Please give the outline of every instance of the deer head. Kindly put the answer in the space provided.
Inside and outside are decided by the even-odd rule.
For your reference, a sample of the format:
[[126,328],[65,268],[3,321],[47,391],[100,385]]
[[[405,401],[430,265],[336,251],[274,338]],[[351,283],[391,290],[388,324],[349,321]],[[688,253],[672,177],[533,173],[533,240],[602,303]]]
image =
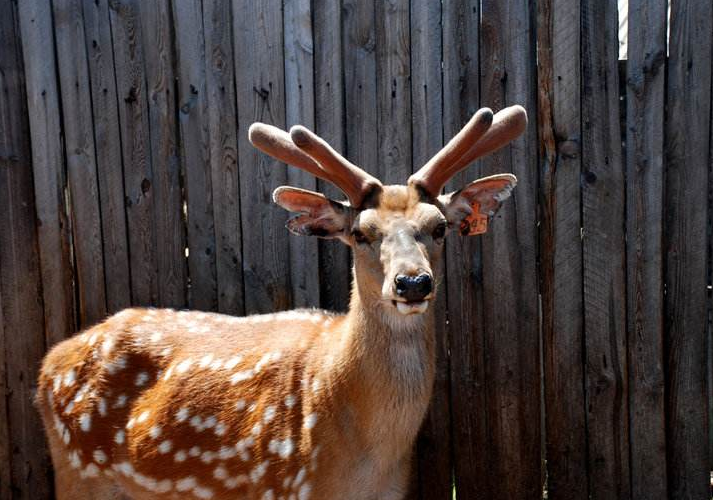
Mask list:
[[451,193],[440,194],[446,182],[476,159],[502,147],[522,133],[527,123],[526,112],[521,106],[511,106],[494,115],[489,108],[480,109],[453,139],[403,185],[384,186],[381,182],[344,158],[320,138],[303,126],[294,126],[288,133],[270,125],[255,122],[250,129],[249,138],[253,145],[277,159],[297,167],[333,184],[347,195],[348,201],[332,200],[319,193],[293,187],[278,187],[272,197],[277,204],[295,214],[286,225],[293,234],[339,239],[353,249],[357,293],[366,305],[385,314],[417,315],[425,312],[435,293],[434,267],[440,256],[445,235],[454,231],[464,236],[481,234],[487,230],[488,222],[516,184],[516,177],[510,174],[501,174],[478,179]]

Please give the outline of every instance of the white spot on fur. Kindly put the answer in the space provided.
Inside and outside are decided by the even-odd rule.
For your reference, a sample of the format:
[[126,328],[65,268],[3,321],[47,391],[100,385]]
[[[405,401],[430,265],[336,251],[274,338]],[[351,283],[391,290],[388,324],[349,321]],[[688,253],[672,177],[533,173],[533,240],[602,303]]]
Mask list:
[[96,342],[98,338],[98,334],[97,333],[93,333],[88,337],[87,342],[87,343],[90,347],[91,346]]
[[300,487],[300,488],[298,492],[298,500],[308,500],[310,496],[311,492],[311,487],[310,483],[306,482]]
[[171,354],[172,350],[171,347],[166,347],[160,351],[159,355],[162,357],[167,357]]
[[243,370],[245,371],[240,371],[233,374],[230,379],[231,384],[234,385],[240,382],[251,379],[254,374],[254,370]]
[[100,351],[102,355],[102,356],[107,357],[110,355],[113,349],[115,343],[113,337],[109,336],[104,341],[101,346]]
[[293,408],[296,403],[296,399],[294,395],[290,394],[291,395],[286,396],[284,401],[287,408]]
[[70,369],[64,376],[63,385],[68,387],[74,385],[76,381],[76,373],[74,369]]
[[84,432],[88,432],[91,428],[91,415],[86,413],[80,416],[79,421],[80,425],[80,429]]
[[316,424],[317,420],[317,416],[316,413],[311,413],[305,417],[304,423],[304,427],[309,430],[314,428]]
[[269,460],[265,460],[254,468],[250,473],[250,478],[253,484],[257,483],[266,473],[269,464]]
[[117,397],[117,399],[115,403],[114,402],[113,408],[123,408],[126,404],[128,398],[126,394],[122,394]]
[[126,429],[130,429],[134,427],[136,420],[136,419],[132,417],[132,418],[129,419],[125,427]]
[[189,424],[193,427],[198,431],[202,431],[203,429],[203,422],[201,417],[197,415],[195,415],[190,419]]
[[74,401],[71,401],[65,408],[63,413],[66,414],[68,414],[72,412],[74,408],[75,404]]
[[175,489],[179,492],[184,492],[193,489],[196,485],[196,480],[194,476],[189,476],[176,481]]
[[210,369],[213,370],[219,370],[221,369],[223,365],[223,361],[219,359],[217,359],[210,364]]
[[192,457],[198,457],[201,453],[200,447],[196,446],[194,446],[189,450],[188,454]]
[[248,482],[249,480],[248,476],[243,474],[227,479],[224,482],[225,487],[229,489],[233,489],[239,486]]
[[271,453],[279,455],[282,459],[287,459],[292,453],[294,449],[294,444],[291,438],[288,438],[281,440],[274,439],[270,441],[268,445],[268,449]]
[[102,449],[98,449],[94,451],[93,456],[95,462],[99,464],[103,464],[106,463],[107,459],[108,459],[106,453],[101,450]]
[[316,378],[312,381],[312,391],[313,393],[317,393],[320,391],[321,387],[321,380]]
[[188,419],[189,415],[189,411],[187,407],[183,407],[177,411],[175,417],[178,422],[184,422]]
[[243,358],[239,355],[237,355],[227,361],[226,360],[225,366],[224,364],[225,369],[231,370],[241,362]]
[[176,370],[179,373],[183,373],[187,372],[190,368],[192,363],[192,359],[188,358],[177,365]]
[[103,398],[99,398],[97,406],[100,416],[105,417],[107,414],[107,404],[105,398],[101,397]]
[[187,458],[187,454],[185,450],[180,450],[174,454],[174,460],[177,462],[184,462]]
[[262,425],[259,423],[257,423],[252,427],[251,432],[252,434],[257,436],[258,435],[260,434],[262,430]]
[[156,439],[161,435],[162,431],[161,427],[156,425],[152,426],[149,430],[149,434],[151,438]]
[[301,485],[306,476],[307,471],[303,466],[298,472],[296,476],[293,484],[293,488],[296,488]]
[[230,446],[221,446],[218,452],[218,458],[221,460],[227,460],[236,456],[237,452],[236,447]]
[[137,423],[141,423],[145,422],[148,418],[150,413],[148,410],[144,410],[137,418],[136,421]]
[[221,465],[220,465],[214,470],[213,475],[214,478],[219,480],[223,480],[227,479],[228,475],[228,473],[225,467]]
[[269,406],[264,409],[266,410],[265,411],[263,417],[264,422],[267,423],[271,422],[274,418],[276,414],[276,410],[275,406]]
[[193,494],[199,498],[204,499],[208,499],[212,498],[213,494],[213,492],[210,488],[198,486],[196,486],[193,490]]
[[214,359],[214,355],[210,353],[204,356],[203,356],[199,362],[199,366],[200,368],[204,368],[208,367],[213,360]]
[[203,428],[206,429],[214,428],[217,422],[217,418],[214,416],[208,416],[210,417],[206,418],[203,424]]
[[155,491],[159,493],[166,493],[172,490],[173,486],[173,482],[169,479],[164,479],[157,483],[156,487]]
[[221,437],[225,435],[227,430],[226,425],[222,422],[218,422],[215,427],[214,432],[216,436]]
[[211,451],[206,451],[202,453],[200,458],[202,462],[203,462],[207,464],[211,463],[216,457],[216,453]]
[[159,453],[164,454],[166,454],[170,452],[172,448],[172,444],[171,440],[164,440],[159,444],[158,449]]
[[136,377],[135,384],[136,386],[140,387],[146,384],[146,383],[149,379],[149,376],[147,372],[141,372],[138,373]]
[[159,342],[162,337],[162,333],[157,331],[152,334],[149,339],[150,339],[151,342]]
[[273,490],[271,489],[269,489],[265,491],[261,499],[262,500],[273,500],[275,499]]
[[112,375],[116,373],[121,370],[125,369],[127,365],[127,361],[125,356],[120,355],[112,361],[106,364],[105,368],[108,373]]
[[70,464],[73,469],[77,469],[81,467],[82,463],[78,453],[76,450],[74,450],[70,452],[68,456]]
[[246,404],[245,400],[241,399],[242,400],[238,400],[235,404],[235,409],[239,411],[240,411],[246,408]]
[[83,471],[80,471],[80,478],[96,477],[98,476],[100,471],[96,464],[92,463],[89,463]]
[[125,442],[125,432],[122,430],[118,430],[115,435],[114,440],[116,444],[121,445]]
[[172,375],[174,370],[174,366],[169,366],[169,367],[166,371],[163,377],[165,381],[166,380],[169,380]]

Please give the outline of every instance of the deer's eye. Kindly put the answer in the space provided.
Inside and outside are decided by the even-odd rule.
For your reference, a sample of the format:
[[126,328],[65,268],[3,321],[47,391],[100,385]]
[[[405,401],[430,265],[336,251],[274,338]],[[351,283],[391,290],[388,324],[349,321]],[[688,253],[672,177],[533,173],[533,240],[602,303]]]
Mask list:
[[432,236],[434,240],[439,240],[445,237],[446,225],[445,223],[439,223],[435,228],[433,231]]
[[355,241],[359,244],[368,243],[368,240],[365,234],[361,231],[357,229],[352,230],[352,235]]

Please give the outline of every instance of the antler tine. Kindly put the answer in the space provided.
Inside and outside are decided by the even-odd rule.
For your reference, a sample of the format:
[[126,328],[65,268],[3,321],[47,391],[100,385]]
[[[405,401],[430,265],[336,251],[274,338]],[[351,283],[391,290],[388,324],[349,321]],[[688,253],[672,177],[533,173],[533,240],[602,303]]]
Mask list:
[[347,160],[337,152],[325,141],[305,127],[295,124],[290,130],[290,135],[293,143],[319,163],[322,169],[332,177],[331,181],[345,193],[349,199],[352,206],[361,207],[369,194],[376,188],[382,186],[380,181]]
[[448,167],[453,164],[469,150],[489,129],[493,120],[493,111],[488,108],[480,108],[469,121],[452,139],[417,172],[410,177],[408,182],[421,186],[432,196],[437,196],[441,189],[451,176],[448,172]]
[[[522,106],[516,105],[501,110],[492,117],[492,123],[476,142],[471,142],[468,149],[459,157],[449,164],[442,162],[437,163],[439,172],[431,171],[436,169],[426,169],[432,162],[428,163],[409,179],[423,188],[431,196],[437,196],[447,181],[456,174],[467,167],[470,163],[483,156],[497,150],[506,145],[517,137],[525,130],[527,123],[527,115],[525,110]],[[474,117],[465,127],[469,127],[476,117]],[[463,131],[454,138],[455,140]]]

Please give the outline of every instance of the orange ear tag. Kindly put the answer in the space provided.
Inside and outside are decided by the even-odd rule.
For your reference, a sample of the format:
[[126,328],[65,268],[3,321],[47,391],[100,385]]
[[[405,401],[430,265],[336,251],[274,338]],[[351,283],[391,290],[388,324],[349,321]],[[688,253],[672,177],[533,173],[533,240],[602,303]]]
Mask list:
[[480,204],[474,202],[472,205],[473,213],[465,218],[461,223],[460,231],[461,235],[468,236],[476,235],[485,233],[487,230],[489,220],[489,216],[480,212]]

